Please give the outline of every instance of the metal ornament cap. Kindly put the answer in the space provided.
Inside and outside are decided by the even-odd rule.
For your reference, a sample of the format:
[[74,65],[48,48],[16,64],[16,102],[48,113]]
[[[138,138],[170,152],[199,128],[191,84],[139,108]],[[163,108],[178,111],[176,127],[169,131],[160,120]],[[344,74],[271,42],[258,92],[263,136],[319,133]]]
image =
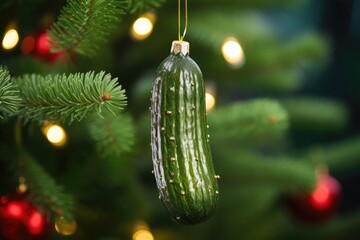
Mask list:
[[171,49],[171,53],[175,55],[182,54],[185,56],[189,55],[190,46],[189,42],[183,41],[173,41],[172,44]]

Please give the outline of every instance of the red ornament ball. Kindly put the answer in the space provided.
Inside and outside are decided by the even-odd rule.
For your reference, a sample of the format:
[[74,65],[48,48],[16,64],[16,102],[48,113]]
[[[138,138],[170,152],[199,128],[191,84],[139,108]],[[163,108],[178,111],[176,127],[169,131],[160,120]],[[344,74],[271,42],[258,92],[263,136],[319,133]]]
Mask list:
[[0,198],[0,239],[15,240],[41,240],[46,239],[50,232],[51,228],[50,222],[46,218],[46,216],[38,212],[36,208],[27,200],[25,194],[20,194],[16,193],[7,195]]
[[323,222],[329,219],[335,215],[338,209],[340,201],[341,193],[341,187],[338,181],[334,178],[326,174],[327,175],[320,176],[316,188],[310,193],[302,194],[295,197],[290,198],[288,202],[290,210],[297,219],[303,222],[311,223],[318,222]]
[[57,52],[55,53],[51,52],[49,36],[48,35],[45,31],[44,33],[42,33],[37,37],[35,47],[35,56],[39,58],[40,59],[45,60],[51,62],[55,62],[60,59],[60,58],[63,54],[63,52]]

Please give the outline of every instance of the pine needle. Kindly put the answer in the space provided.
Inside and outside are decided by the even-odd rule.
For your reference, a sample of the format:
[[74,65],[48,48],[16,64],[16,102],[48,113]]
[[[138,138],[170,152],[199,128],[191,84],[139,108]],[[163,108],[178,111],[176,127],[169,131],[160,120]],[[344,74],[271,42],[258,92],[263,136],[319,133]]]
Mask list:
[[165,1],[166,0],[129,0],[129,11],[132,13],[142,13],[148,10],[151,10],[155,8],[159,8]]
[[225,107],[219,108],[209,114],[209,123],[212,135],[218,140],[231,139],[232,141],[236,139],[252,138],[262,136],[267,136],[274,137],[280,135],[286,131],[288,127],[288,117],[286,112],[283,108],[277,101],[266,99],[262,99],[245,102],[240,102],[229,105]]
[[21,102],[21,100],[19,96],[19,90],[18,90],[16,85],[14,85],[12,81],[11,83],[11,78],[9,72],[5,68],[1,67],[0,68],[0,119],[3,119],[15,113],[17,110]]
[[19,110],[19,116],[27,121],[32,120],[42,121],[43,120],[58,120],[65,123],[70,123],[75,120],[79,121],[91,114],[97,112],[101,116],[103,106],[111,112],[116,112],[122,109],[126,104],[126,99],[125,92],[117,82],[117,78],[112,79],[110,74],[105,74],[105,72],[101,72],[97,74],[93,72],[89,72],[85,74],[81,73],[66,75],[52,75],[42,76],[34,74],[30,75],[25,75],[17,79],[16,82],[20,90],[20,94],[23,100],[21,108]]
[[72,219],[74,209],[74,205],[72,197],[64,192],[61,186],[57,185],[55,181],[31,156],[26,153],[22,152],[20,156],[19,163],[19,168],[18,172],[19,176],[24,177],[29,189],[30,194],[29,195],[30,201],[34,202],[38,206],[43,209],[47,212],[53,217],[63,216],[68,219]]
[[115,158],[119,157],[121,153],[127,152],[131,150],[134,144],[135,139],[134,134],[134,125],[130,115],[124,113],[116,115],[112,115],[107,110],[104,114],[104,118],[95,118],[90,120],[92,121],[87,121],[86,124],[89,131],[90,135],[96,143],[99,155],[103,158]]
[[57,21],[48,32],[52,43],[52,50],[56,52],[62,51],[75,52],[90,57],[94,56],[99,49],[101,45],[106,43],[107,38],[116,27],[128,6],[128,0],[68,0],[68,4],[63,8]]

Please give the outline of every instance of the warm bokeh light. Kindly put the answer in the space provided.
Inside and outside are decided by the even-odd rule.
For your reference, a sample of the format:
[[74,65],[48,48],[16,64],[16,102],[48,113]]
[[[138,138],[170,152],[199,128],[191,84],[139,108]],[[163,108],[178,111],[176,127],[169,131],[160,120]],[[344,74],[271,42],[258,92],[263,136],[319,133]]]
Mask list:
[[154,238],[151,232],[147,223],[142,221],[140,221],[135,225],[134,230],[134,232],[132,238],[134,240],[153,240]]
[[43,127],[43,131],[49,142],[53,144],[54,146],[58,146],[58,147],[62,146],[66,143],[67,139],[66,133],[64,129],[60,126],[55,124],[56,125],[46,125]]
[[132,25],[130,33],[132,37],[136,40],[143,40],[150,36],[153,30],[153,28],[155,21],[156,16],[152,13],[146,13],[137,19]]
[[137,231],[133,234],[133,240],[154,240],[154,238],[152,234],[149,230],[145,229],[141,229]]
[[68,220],[63,217],[58,218],[55,223],[55,228],[57,232],[63,235],[67,236],[71,235],[75,233],[77,229],[77,223],[76,221],[72,219],[73,220]]
[[22,40],[21,45],[21,50],[23,54],[30,54],[35,49],[36,41],[34,36],[30,35],[28,36],[27,36]]
[[208,112],[214,108],[215,104],[215,99],[213,95],[209,93],[206,93],[206,111]]
[[153,27],[151,22],[148,18],[142,17],[141,17],[134,22],[133,27],[135,32],[139,35],[145,35],[149,34],[152,30]]
[[240,67],[244,64],[245,58],[245,56],[242,48],[236,38],[228,38],[223,42],[221,50],[224,58],[229,64],[235,67]]
[[18,44],[19,38],[18,32],[14,29],[9,29],[5,34],[3,38],[2,45],[2,47],[6,50],[10,50],[12,49]]
[[27,184],[23,183],[20,183],[17,189],[20,193],[25,193],[26,192],[28,188]]

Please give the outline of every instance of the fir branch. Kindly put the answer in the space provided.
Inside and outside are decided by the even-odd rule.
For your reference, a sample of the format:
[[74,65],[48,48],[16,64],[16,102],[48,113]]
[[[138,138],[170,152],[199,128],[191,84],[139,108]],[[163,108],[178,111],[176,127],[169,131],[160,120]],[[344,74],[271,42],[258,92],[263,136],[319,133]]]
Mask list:
[[[220,55],[220,49],[225,39],[229,37],[234,37],[239,39],[241,45],[245,52],[264,46],[269,49],[269,45],[273,45],[276,39],[276,35],[273,30],[273,26],[271,26],[265,17],[258,13],[247,12],[240,15],[238,12],[233,10],[225,12],[213,11],[203,11],[198,13],[192,17],[191,30],[189,33],[189,37],[193,38],[200,42],[202,46],[212,50],[216,54]],[[230,21],[233,24],[229,24]]]
[[166,1],[164,0],[129,0],[129,11],[132,13],[142,13],[148,10],[152,10],[156,8],[158,8]]
[[126,99],[125,92],[117,82],[117,78],[112,79],[110,74],[105,74],[105,72],[101,72],[97,74],[93,72],[89,72],[85,74],[81,73],[65,75],[53,75],[41,76],[33,74],[31,75],[25,75],[17,79],[16,82],[20,90],[20,94],[23,100],[22,106],[19,110],[19,116],[27,121],[32,120],[58,120],[70,123],[75,120],[79,121],[90,114],[96,112],[101,116],[103,106],[111,112],[116,112],[123,108],[126,103]]
[[55,180],[28,154],[23,151],[19,157],[19,168],[18,172],[19,176],[24,177],[29,189],[29,195],[30,201],[34,202],[36,205],[50,213],[53,218],[63,216],[68,219],[71,219],[73,214],[74,209],[74,205],[72,197],[64,192],[62,187],[56,184]]
[[1,67],[0,68],[0,119],[3,119],[13,114],[17,111],[19,106],[21,102],[21,100],[19,96],[19,89],[18,91],[16,84],[15,86],[11,80],[11,78],[9,72],[5,68]]
[[287,7],[285,6],[293,7],[305,2],[304,0],[271,0],[273,1],[265,0],[244,0],[240,1],[226,0],[222,0],[221,2],[221,6],[219,6],[219,2],[215,1],[202,0],[199,0],[192,2],[192,6],[201,8],[202,9],[207,8],[205,7],[211,8],[215,7],[217,8],[230,7],[230,9],[234,9],[255,8],[257,9],[262,7],[265,8],[274,7],[272,8],[281,7]]
[[359,231],[360,221],[360,210],[358,208],[341,215],[328,223],[320,227],[310,227],[306,225],[302,225],[299,227],[298,225],[289,227],[287,229],[289,233],[287,236],[293,236],[290,238],[294,240],[311,239],[324,239],[328,240],[349,239],[353,239],[357,235]]
[[357,138],[350,139],[329,145],[323,146],[318,145],[311,148],[305,153],[302,157],[316,164],[321,163],[325,163],[329,168],[331,172],[337,172],[353,170],[360,168],[360,137],[355,137]]
[[[240,77],[233,78],[231,81],[231,84],[235,84],[240,86],[241,88],[255,90],[260,91],[285,92],[294,91],[298,89],[302,84],[303,74],[301,70],[296,67],[278,68],[274,66],[273,68],[264,68],[260,67],[247,72],[246,66],[243,70]],[[263,69],[261,72],[257,69]],[[243,81],[239,81],[240,78]]]
[[135,139],[134,134],[135,129],[130,115],[126,114],[113,115],[106,111],[104,113],[104,118],[95,118],[90,121],[86,122],[87,127],[92,138],[96,143],[99,155],[103,158],[114,158],[119,157],[121,153],[127,152],[131,150],[134,144]]
[[127,8],[128,4],[128,0],[68,0],[68,4],[63,8],[57,22],[53,24],[52,28],[48,31],[52,44],[52,50],[56,52],[61,51],[75,52],[89,57],[94,56],[99,49],[101,45],[105,43],[106,39],[115,28],[120,21],[122,16]]
[[310,191],[315,187],[316,181],[316,177],[314,167],[306,161],[297,161],[294,159],[286,157],[266,158],[264,156],[236,151],[230,153],[222,152],[222,160],[219,164],[218,168],[220,172],[224,172],[227,176],[223,178],[223,181],[236,182],[241,182],[246,185],[251,184],[274,187],[280,190],[292,192],[302,191],[306,190]]
[[208,118],[212,136],[217,140],[221,141],[225,139],[244,139],[250,137],[269,136],[274,137],[283,134],[288,127],[288,117],[286,112],[278,102],[271,100],[265,99],[263,100],[257,100],[246,102],[240,102],[217,109],[210,113]]
[[342,131],[346,127],[348,120],[349,115],[348,110],[345,105],[337,101],[329,99],[309,97],[295,97],[297,98],[285,99],[281,102],[285,108],[288,112],[291,123],[292,128],[302,130],[300,131],[306,130],[310,131],[323,132],[325,131],[332,132]]

